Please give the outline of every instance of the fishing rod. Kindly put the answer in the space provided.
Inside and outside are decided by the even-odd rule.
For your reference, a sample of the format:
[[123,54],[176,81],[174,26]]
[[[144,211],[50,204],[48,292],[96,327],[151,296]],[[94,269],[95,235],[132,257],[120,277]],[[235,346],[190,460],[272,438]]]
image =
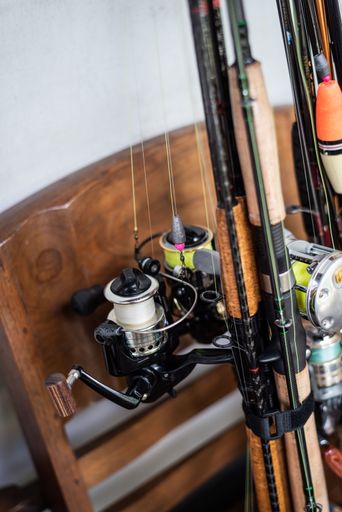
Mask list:
[[342,86],[342,22],[341,18],[340,5],[338,0],[324,0],[327,23],[329,31],[330,45],[331,51],[333,55],[334,65],[335,65],[336,77],[341,88]]
[[342,181],[341,170],[342,161],[340,155],[342,146],[340,140],[342,136],[342,130],[340,126],[342,119],[341,105],[342,103],[341,92],[338,84],[331,79],[331,73],[326,57],[323,52],[322,45],[322,40],[315,5],[309,2],[303,2],[303,0],[297,0],[299,13],[303,27],[302,34],[307,33],[310,49],[310,54],[314,58],[309,57],[310,66],[314,71],[316,80],[318,84],[317,93],[315,89],[314,80],[312,83],[312,104],[316,109],[316,130],[321,158],[326,172],[335,194],[342,194]]
[[[275,370],[280,401],[292,409],[297,409],[310,392],[310,385],[305,356],[305,332],[302,326],[296,302],[293,278],[287,250],[285,246],[282,223],[284,217],[283,202],[274,185],[274,175],[280,171],[277,162],[271,159],[272,152],[276,153],[276,146],[271,108],[266,97],[260,64],[255,62],[250,63],[250,56],[246,57],[239,27],[246,22],[243,16],[242,2],[236,0],[227,0],[237,64],[229,72],[232,98],[234,122],[238,134],[237,141],[240,155],[245,155],[242,171],[246,188],[254,189],[254,193],[248,204],[250,221],[255,227],[256,235],[259,240],[259,253],[261,265],[263,294],[270,325],[274,338],[277,342],[281,353],[281,362]],[[305,431],[302,425],[286,437],[296,438],[296,450],[287,443],[288,462],[295,455],[299,463],[300,474],[293,478],[295,471],[291,471],[290,477],[295,510],[304,510],[315,511],[328,508],[327,489],[321,489],[320,483],[324,477],[322,464],[312,463],[312,452],[320,452],[312,414]],[[303,499],[298,499],[298,476],[302,483]],[[310,442],[310,459],[307,447]],[[303,394],[303,383],[307,389]]]
[[[246,349],[247,353],[236,353],[235,357],[238,382],[246,406],[251,407],[256,414],[263,414],[270,405],[265,403],[265,398],[274,394],[268,382],[270,376],[263,375],[256,357],[263,347],[260,343],[260,334],[265,339],[265,332],[260,331],[260,297],[252,239],[247,217],[246,202],[230,112],[231,107],[228,87],[226,55],[219,7],[217,3],[190,0],[189,5],[208,134],[210,151],[217,195],[217,234],[226,303],[230,322],[230,336]],[[258,501],[267,510],[286,510],[288,504],[285,477],[282,471],[274,472],[273,458],[280,462],[279,441],[259,440],[248,428],[252,464],[263,468],[256,476],[255,482]],[[241,356],[245,359],[241,366]]]
[[[290,0],[277,0],[277,4],[287,60],[291,81],[291,85],[294,99],[300,151],[301,156],[295,154],[297,180],[302,201],[304,206],[309,208],[313,214],[312,217],[304,216],[307,231],[312,240],[328,246],[340,247],[340,238],[336,214],[333,204],[333,195],[330,186],[325,177],[316,137],[314,109],[314,91],[308,84],[308,79],[303,60],[303,42],[308,40],[303,32],[299,30],[299,16],[295,4]],[[310,52],[308,47],[306,57],[308,61]],[[294,147],[299,146],[295,138]],[[294,130],[293,137],[297,135]]]
[[315,3],[317,18],[319,26],[321,36],[323,52],[328,62],[331,77],[334,78],[334,71],[331,53],[329,35],[329,31],[327,23],[326,10],[324,0],[316,0]]

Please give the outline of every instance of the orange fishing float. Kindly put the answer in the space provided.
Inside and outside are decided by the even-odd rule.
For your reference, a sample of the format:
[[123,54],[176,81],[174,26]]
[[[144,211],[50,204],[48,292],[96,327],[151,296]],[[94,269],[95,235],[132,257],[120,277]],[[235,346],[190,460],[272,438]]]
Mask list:
[[318,87],[316,107],[316,126],[318,143],[323,163],[329,179],[333,188],[336,193],[342,193],[342,95],[341,90],[338,84],[335,80],[330,80],[328,76]]

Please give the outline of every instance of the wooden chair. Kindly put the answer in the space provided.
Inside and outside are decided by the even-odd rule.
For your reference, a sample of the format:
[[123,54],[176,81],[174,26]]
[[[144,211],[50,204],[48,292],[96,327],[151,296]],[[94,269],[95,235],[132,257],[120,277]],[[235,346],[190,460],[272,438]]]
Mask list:
[[[81,318],[70,310],[69,301],[74,291],[98,283],[106,283],[124,267],[132,263],[133,243],[132,187],[129,151],[124,151],[85,168],[62,179],[0,215],[0,252],[1,368],[12,396],[38,474],[44,504],[53,510],[85,512],[93,510],[87,490],[124,466],[178,425],[234,389],[235,385],[231,370],[227,366],[213,369],[184,388],[176,400],[167,399],[146,411],[141,405],[141,414],[77,453],[72,450],[65,433],[63,421],[56,416],[44,385],[47,374],[58,371],[67,373],[73,363],[78,362],[103,381],[113,383],[105,372],[101,352],[92,338],[93,328],[105,318],[108,307],[103,305],[90,318]],[[243,428],[239,425],[221,435],[164,475],[115,506],[115,510],[168,510],[220,468],[243,452],[245,443]],[[206,224],[194,131],[192,127],[176,131],[170,135],[173,166],[177,191],[177,204],[186,223]],[[165,146],[164,138],[157,138],[145,144],[145,156],[153,231],[168,230],[171,217]],[[135,186],[140,239],[149,235],[145,186],[140,146],[134,148]],[[75,386],[76,400],[80,410],[99,398],[81,383]]]
[[[227,366],[215,368],[186,386],[175,400],[167,399],[146,411],[142,405],[140,414],[76,453],[72,449],[65,434],[63,421],[55,415],[44,384],[47,375],[58,370],[66,374],[74,362],[78,362],[104,382],[111,382],[105,371],[99,348],[92,339],[93,328],[104,319],[108,308],[102,305],[90,318],[81,318],[71,311],[68,305],[73,291],[99,283],[105,283],[132,262],[133,243],[132,234],[133,227],[130,155],[127,150],[87,167],[66,177],[0,215],[0,306],[1,316],[0,363],[13,399],[36,468],[45,505],[56,511],[86,512],[93,510],[87,490],[122,468],[173,429],[235,388],[232,372]],[[240,424],[218,436],[207,445],[115,505],[115,511],[144,510],[149,512],[169,510],[191,491],[244,451],[245,442],[244,430]],[[170,134],[172,158],[177,194],[177,204],[185,222],[206,224],[203,208],[203,196],[194,129],[190,127]],[[145,144],[145,157],[153,232],[168,229],[171,217],[164,137],[159,137]],[[278,134],[287,203],[297,202],[290,146],[290,128],[293,118],[292,109],[284,108],[277,111]],[[140,238],[149,236],[145,186],[140,146],[134,148],[135,185]],[[83,385],[78,383],[75,387],[76,402],[81,409],[99,398]],[[290,219],[290,226],[300,236],[301,224],[298,219]],[[205,142],[206,159],[209,163],[207,147]]]

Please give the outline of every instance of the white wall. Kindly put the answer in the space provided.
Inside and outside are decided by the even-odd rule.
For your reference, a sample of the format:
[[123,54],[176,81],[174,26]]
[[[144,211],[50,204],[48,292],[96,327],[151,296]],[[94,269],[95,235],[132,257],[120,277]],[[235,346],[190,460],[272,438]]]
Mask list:
[[[87,164],[140,140],[190,123],[203,117],[186,0],[0,0],[0,212],[44,186]],[[274,0],[248,0],[246,4],[248,17],[254,21],[250,30],[254,55],[262,60],[272,102],[276,104],[289,103],[291,98],[282,43]],[[3,387],[0,391],[0,485],[18,480],[23,483],[32,477],[32,469],[7,392]]]
[[[0,211],[9,207],[30,194],[74,170],[127,146],[131,143],[192,122],[203,117],[186,0],[0,0],[0,184]],[[254,54],[263,61],[271,99],[275,103],[285,103],[291,100],[284,56],[274,0],[250,1],[246,3],[248,16],[253,20],[250,29]]]

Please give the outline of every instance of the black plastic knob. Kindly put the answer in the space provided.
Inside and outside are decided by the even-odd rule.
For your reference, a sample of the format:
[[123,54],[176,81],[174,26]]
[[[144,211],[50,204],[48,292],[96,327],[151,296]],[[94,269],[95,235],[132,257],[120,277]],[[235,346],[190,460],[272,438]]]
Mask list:
[[71,299],[70,305],[74,311],[83,316],[89,315],[94,312],[96,308],[100,305],[105,302],[104,291],[104,285],[95,285],[89,288],[79,290],[74,293]]
[[131,297],[136,296],[146,291],[151,285],[151,279],[138,269],[134,268],[124,268],[121,273],[112,283],[110,288],[113,293],[120,296],[127,297]]

